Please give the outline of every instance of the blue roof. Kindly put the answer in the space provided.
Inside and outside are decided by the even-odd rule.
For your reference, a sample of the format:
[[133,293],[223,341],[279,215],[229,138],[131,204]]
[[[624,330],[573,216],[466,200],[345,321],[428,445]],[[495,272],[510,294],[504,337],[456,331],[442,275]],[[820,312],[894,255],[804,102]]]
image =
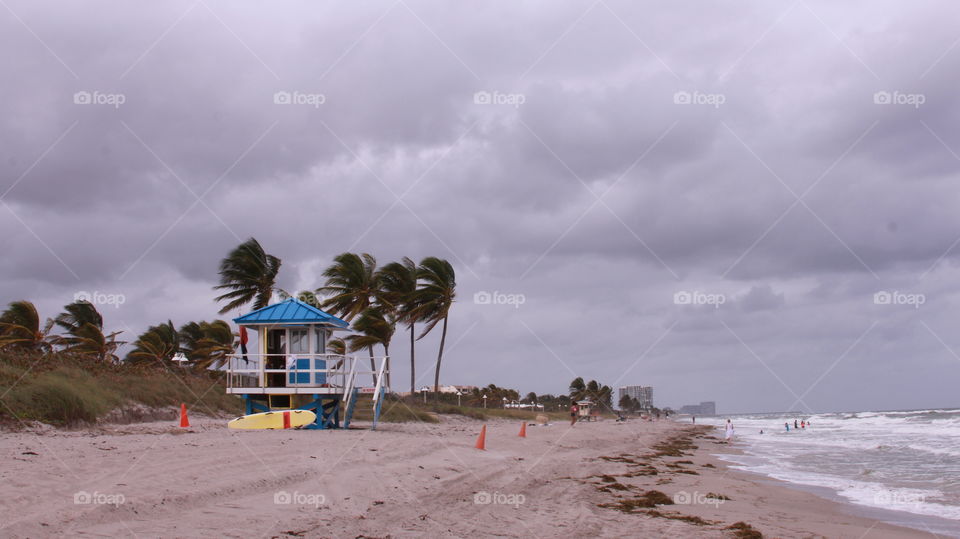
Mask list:
[[322,324],[331,325],[342,328],[347,328],[350,323],[294,298],[290,298],[282,302],[267,306],[234,319],[234,323],[241,324]]

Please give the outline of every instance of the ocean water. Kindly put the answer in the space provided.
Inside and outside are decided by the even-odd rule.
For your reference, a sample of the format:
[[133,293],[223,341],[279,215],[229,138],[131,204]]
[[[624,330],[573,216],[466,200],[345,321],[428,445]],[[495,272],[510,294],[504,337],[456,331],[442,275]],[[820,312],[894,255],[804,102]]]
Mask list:
[[[816,414],[812,415],[780,414],[733,415],[697,419],[698,423],[722,426],[728,418],[734,423],[736,444],[745,451],[745,455],[719,455],[739,468],[796,484],[829,489],[837,496],[852,503],[884,511],[884,520],[960,538],[960,409]],[[811,425],[804,429],[794,429],[794,419],[811,421]],[[788,433],[784,426],[786,421],[791,425]]]

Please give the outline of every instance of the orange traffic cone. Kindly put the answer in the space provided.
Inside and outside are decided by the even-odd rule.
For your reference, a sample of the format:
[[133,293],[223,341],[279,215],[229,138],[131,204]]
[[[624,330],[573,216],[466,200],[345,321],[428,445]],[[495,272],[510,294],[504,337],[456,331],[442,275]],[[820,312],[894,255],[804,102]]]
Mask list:
[[485,450],[485,445],[486,425],[484,424],[478,437],[475,447],[480,450]]
[[526,437],[526,423],[524,420],[521,424],[520,432],[519,433],[519,437]]
[[181,405],[180,418],[180,427],[190,427],[186,406],[183,402]]

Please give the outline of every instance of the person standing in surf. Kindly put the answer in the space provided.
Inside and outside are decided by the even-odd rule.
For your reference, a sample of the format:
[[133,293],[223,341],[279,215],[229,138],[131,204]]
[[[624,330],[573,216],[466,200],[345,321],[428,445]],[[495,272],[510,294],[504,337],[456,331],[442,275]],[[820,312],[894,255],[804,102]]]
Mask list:
[[726,423],[725,432],[725,442],[729,444],[734,435],[734,428],[732,423],[729,418]]

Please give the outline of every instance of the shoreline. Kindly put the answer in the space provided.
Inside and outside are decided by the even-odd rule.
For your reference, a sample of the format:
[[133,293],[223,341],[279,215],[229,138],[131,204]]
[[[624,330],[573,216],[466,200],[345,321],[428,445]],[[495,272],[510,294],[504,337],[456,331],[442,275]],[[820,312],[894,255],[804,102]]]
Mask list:
[[[766,483],[719,460],[710,427],[683,425],[673,421],[616,423],[610,420],[575,425],[528,426],[526,439],[518,437],[519,421],[488,420],[485,452],[473,448],[482,422],[456,416],[441,416],[441,423],[381,423],[377,431],[228,431],[223,420],[198,418],[190,429],[178,429],[169,421],[100,427],[94,430],[9,433],[0,438],[0,448],[12,458],[0,471],[0,529],[5,537],[39,537],[86,534],[115,536],[338,537],[489,537],[752,537],[751,528],[769,537],[913,538],[932,535],[847,513],[845,505],[785,486]],[[683,491],[691,502],[711,493],[728,499],[704,503],[672,503]]]
[[[728,460],[720,456],[719,460],[723,466],[730,469],[732,473],[744,475],[756,482],[810,494],[822,500],[836,504],[851,516],[860,517],[917,532],[918,531],[929,537],[960,537],[960,524],[952,520],[929,515],[908,512],[859,504],[845,498],[829,487],[803,484],[780,479],[746,469],[737,468],[740,464],[732,460]],[[720,455],[749,455],[739,443],[728,446],[724,445],[718,446],[716,453]],[[715,427],[719,432],[719,427]]]

